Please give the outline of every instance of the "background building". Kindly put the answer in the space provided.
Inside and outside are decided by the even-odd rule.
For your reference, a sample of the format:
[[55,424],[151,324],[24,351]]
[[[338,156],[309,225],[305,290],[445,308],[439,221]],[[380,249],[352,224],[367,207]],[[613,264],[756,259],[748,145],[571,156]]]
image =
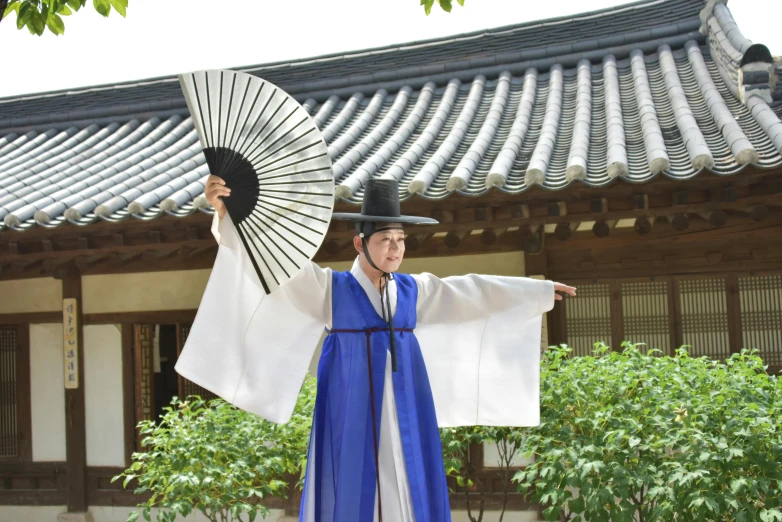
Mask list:
[[[398,178],[406,212],[435,217],[441,225],[410,230],[405,271],[447,275],[471,272],[539,276],[579,285],[579,295],[548,316],[548,342],[567,342],[586,354],[594,342],[643,341],[668,353],[681,344],[692,344],[694,353],[723,358],[743,347],[757,347],[774,372],[782,363],[782,64],[764,46],[744,39],[724,3],[711,0],[653,0],[573,16],[442,39],[241,69],[277,84],[299,99],[321,128],[334,164],[340,211],[351,211],[361,202],[363,182],[374,176]],[[90,510],[97,521],[123,520],[136,499],[109,479],[125,467],[137,445],[135,422],[152,416],[172,397],[197,390],[172,370],[199,303],[217,248],[209,230],[212,210],[201,195],[207,168],[176,77],[162,79],[0,99],[0,521],[51,520],[60,512]],[[65,389],[68,362],[63,351],[63,298],[79,298],[79,347],[73,372],[79,387]],[[341,270],[354,258],[348,226],[335,222],[315,261]],[[535,520],[535,508],[514,497],[515,520]],[[491,477],[491,448],[474,448],[486,454],[484,475]],[[453,497],[454,511],[461,517],[461,496]]]

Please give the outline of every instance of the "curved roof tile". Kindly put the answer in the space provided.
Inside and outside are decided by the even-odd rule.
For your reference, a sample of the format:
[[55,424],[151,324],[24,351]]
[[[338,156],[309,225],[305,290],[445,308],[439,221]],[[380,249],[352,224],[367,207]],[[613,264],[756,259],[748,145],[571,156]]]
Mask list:
[[[706,169],[720,175],[738,175],[749,162],[766,169],[782,166],[782,105],[751,96],[742,101],[737,77],[747,44],[722,2],[713,3],[701,22],[702,0],[647,0],[606,10],[423,42],[242,69],[270,80],[296,95],[323,133],[333,159],[339,197],[360,204],[366,180],[375,177],[398,179],[402,197],[445,198],[453,191],[476,196],[493,189],[516,195],[536,185],[555,191],[576,182],[598,188],[618,176],[626,183],[645,183],[660,175],[673,179],[687,179]],[[164,214],[179,216],[212,211],[202,194],[208,170],[176,79],[170,78],[0,99],[0,229],[26,230],[33,226],[56,227],[68,222],[84,225],[100,220],[151,219]]]

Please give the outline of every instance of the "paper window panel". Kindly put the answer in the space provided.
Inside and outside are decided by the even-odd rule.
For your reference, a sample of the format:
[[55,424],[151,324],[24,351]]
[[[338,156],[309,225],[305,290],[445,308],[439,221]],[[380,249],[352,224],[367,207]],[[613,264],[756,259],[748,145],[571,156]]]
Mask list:
[[671,331],[669,299],[668,295],[669,285],[667,281],[644,281],[621,283],[621,304],[622,308],[624,340],[636,343],[645,343],[638,348],[644,352],[652,348],[661,350],[663,354],[671,354]]
[[573,355],[591,355],[593,351],[595,342],[603,342],[610,346],[612,339],[611,317],[610,286],[606,283],[579,285],[577,297],[569,297],[566,301],[567,344],[573,348]]
[[738,281],[741,319],[742,347],[747,348],[758,348],[765,364],[772,366],[782,365],[782,275],[771,275],[767,276],[754,276],[740,277]]
[[730,346],[729,325],[727,304],[726,281],[721,277],[711,279],[696,279],[680,280],[679,285],[679,302],[681,318],[683,344],[691,346],[689,352],[691,356],[707,356],[714,359],[725,359],[730,356],[731,351]]

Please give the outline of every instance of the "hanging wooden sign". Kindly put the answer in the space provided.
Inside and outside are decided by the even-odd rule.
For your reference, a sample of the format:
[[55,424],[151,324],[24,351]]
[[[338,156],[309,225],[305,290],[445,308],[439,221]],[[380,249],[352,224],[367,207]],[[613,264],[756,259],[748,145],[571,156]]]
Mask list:
[[77,389],[79,386],[78,353],[77,302],[76,298],[67,298],[63,300],[63,328],[64,340],[63,344],[64,356],[64,381],[66,389]]

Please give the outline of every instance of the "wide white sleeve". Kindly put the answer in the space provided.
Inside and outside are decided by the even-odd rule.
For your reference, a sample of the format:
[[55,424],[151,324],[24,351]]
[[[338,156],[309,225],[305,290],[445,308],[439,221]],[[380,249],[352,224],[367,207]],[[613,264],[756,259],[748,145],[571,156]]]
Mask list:
[[212,230],[219,244],[217,257],[195,319],[175,368],[179,374],[241,408],[274,422],[287,422],[292,414],[301,385],[324,327],[331,322],[331,271],[322,269],[313,263],[306,264],[296,276],[269,295],[265,293],[228,215],[222,220],[215,217]]
[[539,424],[539,379],[542,314],[553,308],[555,297],[553,282],[519,277],[468,275],[440,279],[430,274],[414,275],[418,288],[416,336],[421,346],[434,398],[438,421],[441,427],[472,425],[516,426],[535,426]]

